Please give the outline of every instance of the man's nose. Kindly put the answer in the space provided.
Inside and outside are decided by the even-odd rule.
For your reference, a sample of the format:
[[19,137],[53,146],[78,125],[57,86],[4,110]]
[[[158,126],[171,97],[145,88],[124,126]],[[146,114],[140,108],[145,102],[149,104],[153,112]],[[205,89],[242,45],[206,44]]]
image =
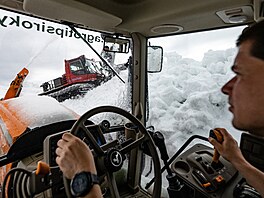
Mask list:
[[232,93],[233,86],[236,80],[236,77],[234,77],[226,83],[222,88],[221,90],[224,94],[229,95],[230,95],[231,91]]

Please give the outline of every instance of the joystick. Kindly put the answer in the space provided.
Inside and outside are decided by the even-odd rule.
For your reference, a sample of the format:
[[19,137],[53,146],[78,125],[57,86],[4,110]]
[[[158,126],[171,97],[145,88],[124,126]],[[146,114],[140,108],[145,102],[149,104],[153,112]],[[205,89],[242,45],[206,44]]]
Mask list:
[[[218,141],[220,143],[224,142],[223,141],[223,137],[221,133],[220,134],[219,130],[215,129],[211,130],[210,129],[209,137],[211,137]],[[219,165],[219,159],[220,155],[218,151],[215,148],[214,150],[214,154],[212,160],[212,167],[218,167]]]

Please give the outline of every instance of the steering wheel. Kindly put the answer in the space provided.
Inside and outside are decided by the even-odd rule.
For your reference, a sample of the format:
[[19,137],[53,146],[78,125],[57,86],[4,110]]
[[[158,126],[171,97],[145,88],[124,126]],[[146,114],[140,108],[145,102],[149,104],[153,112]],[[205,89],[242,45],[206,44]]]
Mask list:
[[[84,114],[76,121],[71,130],[71,133],[79,138],[79,132],[81,131],[85,132],[85,138],[87,138],[89,145],[93,150],[93,154],[95,159],[96,167],[98,169],[103,169],[106,175],[108,186],[110,190],[111,197],[119,198],[120,197],[115,178],[113,173],[118,170],[122,168],[124,158],[123,157],[135,148],[139,147],[143,142],[148,146],[151,156],[153,160],[155,180],[152,198],[160,198],[161,192],[161,181],[162,183],[160,168],[160,164],[158,154],[155,146],[153,141],[151,137],[145,128],[138,119],[128,112],[120,108],[111,106],[101,106],[96,108],[95,108],[88,111]],[[104,145],[100,145],[93,135],[89,129],[89,126],[86,126],[85,124],[89,118],[97,114],[107,112],[116,113],[128,119],[133,124],[138,127],[139,131],[139,138],[129,142],[128,144],[120,148],[116,146],[118,141],[116,139],[114,144],[109,144],[106,150]],[[69,185],[64,183],[66,192],[68,197],[72,197],[69,194]],[[92,126],[99,127],[97,124]],[[101,130],[97,132],[102,133]],[[109,149],[109,146],[113,148]],[[119,158],[116,157],[119,156]]]

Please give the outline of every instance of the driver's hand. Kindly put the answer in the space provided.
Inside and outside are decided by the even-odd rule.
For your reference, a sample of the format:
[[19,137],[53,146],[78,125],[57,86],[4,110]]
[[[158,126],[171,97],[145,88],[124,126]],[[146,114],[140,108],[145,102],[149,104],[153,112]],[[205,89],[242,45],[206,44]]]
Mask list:
[[73,178],[75,174],[84,171],[90,172],[94,174],[97,174],[93,156],[90,149],[89,148],[84,142],[77,137],[69,133],[64,133],[62,137],[63,138],[59,140],[57,144],[56,155],[57,153],[56,161],[66,178],[71,179]]
[[[228,133],[226,129],[222,128],[216,128],[223,136],[223,141],[222,143],[216,142],[218,141],[213,138],[209,137],[209,141],[215,148],[220,154],[223,157],[227,160],[231,162],[232,164],[236,161],[244,160],[244,158],[241,152],[235,139]],[[238,160],[239,159],[241,160]]]

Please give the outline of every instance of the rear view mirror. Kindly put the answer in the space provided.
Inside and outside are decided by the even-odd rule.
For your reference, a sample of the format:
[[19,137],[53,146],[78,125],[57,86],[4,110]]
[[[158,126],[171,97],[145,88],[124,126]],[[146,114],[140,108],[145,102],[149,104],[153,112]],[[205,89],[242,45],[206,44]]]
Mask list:
[[129,39],[119,38],[115,37],[105,36],[104,39],[104,51],[114,52],[119,53],[128,53],[129,51],[130,46],[130,42]]
[[148,51],[147,68],[149,73],[157,73],[161,71],[162,70],[163,54],[163,48],[159,46],[148,46]]

